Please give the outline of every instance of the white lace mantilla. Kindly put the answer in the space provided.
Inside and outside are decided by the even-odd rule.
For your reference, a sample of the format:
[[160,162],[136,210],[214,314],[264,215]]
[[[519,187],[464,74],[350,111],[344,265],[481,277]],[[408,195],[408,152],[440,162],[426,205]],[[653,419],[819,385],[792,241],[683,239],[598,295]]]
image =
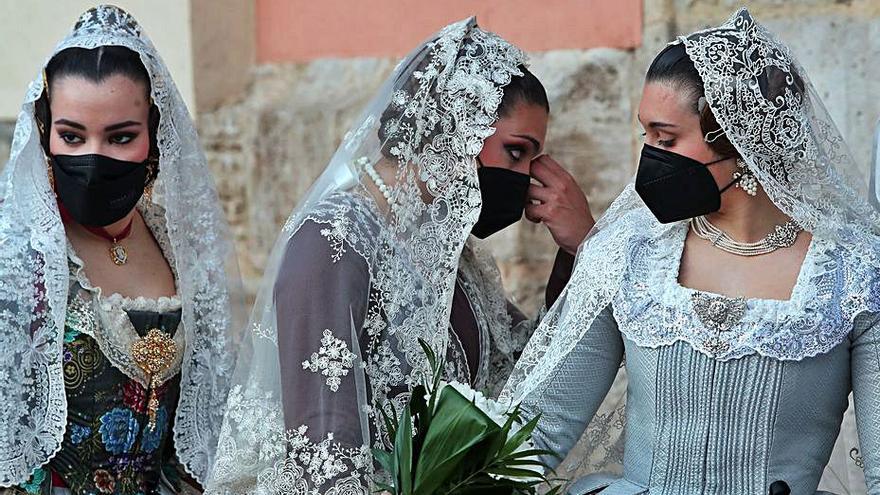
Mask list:
[[722,361],[739,358],[754,353],[782,360],[799,360],[827,352],[848,338],[857,314],[880,311],[880,275],[867,267],[865,256],[878,257],[876,252],[852,252],[831,241],[813,238],[789,300],[729,298],[684,287],[676,280],[689,224],[683,222],[669,228],[658,237],[636,236],[628,248],[631,263],[613,303],[614,314],[621,332],[638,345],[655,348],[679,341],[687,342],[696,350]]
[[[191,117],[162,59],[135,19],[117,7],[102,5],[86,11],[49,57],[72,47],[91,49],[102,46],[122,46],[138,54],[149,76],[152,100],[159,112],[158,132],[159,172],[154,184],[152,202],[161,207],[176,271],[187,348],[181,364],[181,393],[175,418],[174,441],[179,460],[200,481],[212,463],[240,330],[245,326],[234,319],[240,292],[231,237]],[[0,486],[17,485],[27,480],[34,468],[46,463],[60,449],[68,417],[62,370],[63,327],[67,317],[70,276],[66,236],[49,179],[34,108],[45,91],[44,65],[34,64],[34,76],[19,112],[9,158],[0,177],[0,341],[2,368],[20,370],[0,383]]]
[[[370,493],[363,485],[363,476],[371,472],[372,458],[369,447],[365,445],[358,447],[344,446],[334,441],[332,433],[316,441],[308,437],[308,427],[304,425],[294,429],[285,430],[280,399],[270,392],[259,392],[236,386],[230,391],[224,433],[218,446],[218,460],[212,472],[212,482],[225,487],[224,493],[317,495],[322,494],[347,495],[366,495]],[[255,487],[251,477],[256,468],[257,472]]]

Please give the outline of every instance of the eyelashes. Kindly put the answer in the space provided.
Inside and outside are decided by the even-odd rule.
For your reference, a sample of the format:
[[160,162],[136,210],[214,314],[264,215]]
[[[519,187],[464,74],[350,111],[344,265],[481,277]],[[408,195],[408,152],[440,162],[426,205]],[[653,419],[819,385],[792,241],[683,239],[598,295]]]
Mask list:
[[138,135],[134,133],[122,133],[120,134],[114,135],[109,138],[109,141],[113,144],[117,144],[122,145],[127,144],[134,140]]
[[[107,139],[108,143],[115,145],[125,145],[130,143],[136,139],[139,135],[138,133],[124,132],[109,136]],[[85,143],[85,139],[79,135],[68,131],[58,132],[58,135],[66,145],[77,145]]]
[[[675,144],[675,140],[674,138],[672,139],[665,140],[659,139],[657,141],[657,145],[663,147],[670,147],[674,145]],[[640,134],[643,139],[647,136],[647,132],[641,132],[641,134]]]
[[516,146],[505,146],[505,148],[510,157],[515,161],[520,161],[525,153],[525,151],[522,147]]
[[68,132],[60,132],[59,137],[67,144],[78,144],[83,142],[82,138],[75,134]]

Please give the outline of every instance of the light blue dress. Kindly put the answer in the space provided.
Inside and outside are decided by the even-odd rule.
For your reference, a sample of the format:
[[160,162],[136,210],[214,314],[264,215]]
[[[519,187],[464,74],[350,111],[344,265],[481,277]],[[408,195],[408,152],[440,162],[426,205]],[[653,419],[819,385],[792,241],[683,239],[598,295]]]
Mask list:
[[780,479],[790,485],[792,494],[814,494],[838,434],[849,393],[853,391],[868,494],[880,493],[880,275],[863,269],[865,252],[857,255],[829,241],[814,238],[789,301],[733,299],[683,288],[676,280],[687,229],[684,223],[653,239],[645,235],[630,244],[631,261],[618,293],[545,385],[526,397],[524,405],[526,412],[543,414],[533,439],[537,446],[565,454],[573,448],[604,398],[624,357],[628,378],[623,477],[595,474],[576,481],[569,490],[573,494],[586,494],[606,486],[602,494],[712,494],[727,495],[766,494],[771,483]]

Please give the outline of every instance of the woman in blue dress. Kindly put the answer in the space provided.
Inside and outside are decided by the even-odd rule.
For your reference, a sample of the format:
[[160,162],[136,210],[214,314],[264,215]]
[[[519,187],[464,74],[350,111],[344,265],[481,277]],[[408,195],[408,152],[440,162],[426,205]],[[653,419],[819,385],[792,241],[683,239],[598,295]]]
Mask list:
[[787,485],[793,494],[815,493],[835,442],[852,390],[868,493],[880,495],[880,252],[878,215],[842,175],[856,168],[840,135],[791,52],[743,9],[722,25],[678,38],[656,57],[647,75],[638,116],[646,135],[637,175],[581,246],[572,279],[527,346],[503,395],[542,417],[534,439],[537,445],[565,455],[580,437],[605,396],[623,359],[628,377],[622,474],[591,474],[569,487],[572,494],[764,494]]

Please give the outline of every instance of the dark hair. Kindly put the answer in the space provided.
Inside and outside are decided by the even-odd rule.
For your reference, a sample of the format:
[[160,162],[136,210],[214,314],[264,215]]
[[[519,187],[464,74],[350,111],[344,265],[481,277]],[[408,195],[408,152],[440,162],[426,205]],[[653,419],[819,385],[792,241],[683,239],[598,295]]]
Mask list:
[[[112,76],[121,75],[144,85],[146,89],[146,98],[150,99],[151,84],[149,75],[138,54],[128,48],[110,45],[90,49],[75,47],[65,49],[57,53],[48,63],[45,69],[46,83],[48,87],[36,103],[35,113],[41,128],[41,138],[45,151],[49,155],[49,132],[51,117],[49,102],[53,82],[64,77],[79,77],[91,82],[100,83]],[[158,173],[158,135],[159,111],[155,105],[151,105],[148,125],[150,144],[150,162],[157,164],[148,171],[148,184],[152,182]]]
[[507,116],[514,106],[519,103],[524,103],[539,106],[543,108],[549,113],[550,109],[549,103],[545,89],[539,79],[524,66],[519,66],[522,76],[513,76],[509,84],[503,88],[504,95],[497,111],[499,117]]
[[92,49],[74,47],[63,50],[54,56],[46,66],[46,75],[50,83],[55,79],[67,76],[73,76],[80,77],[95,83],[100,83],[113,75],[122,75],[136,82],[144,83],[149,96],[150,84],[150,78],[138,54],[123,46],[102,46]]
[[[700,111],[698,100],[705,95],[704,85],[701,77],[687,53],[683,44],[677,43],[665,48],[655,57],[646,75],[646,83],[663,83],[671,85],[677,90],[684,92],[690,101],[690,105],[694,114],[699,114],[701,131],[704,136],[709,133],[718,131],[720,127],[708,104]],[[723,132],[707,145],[720,156],[727,157],[739,158],[740,154]]]

